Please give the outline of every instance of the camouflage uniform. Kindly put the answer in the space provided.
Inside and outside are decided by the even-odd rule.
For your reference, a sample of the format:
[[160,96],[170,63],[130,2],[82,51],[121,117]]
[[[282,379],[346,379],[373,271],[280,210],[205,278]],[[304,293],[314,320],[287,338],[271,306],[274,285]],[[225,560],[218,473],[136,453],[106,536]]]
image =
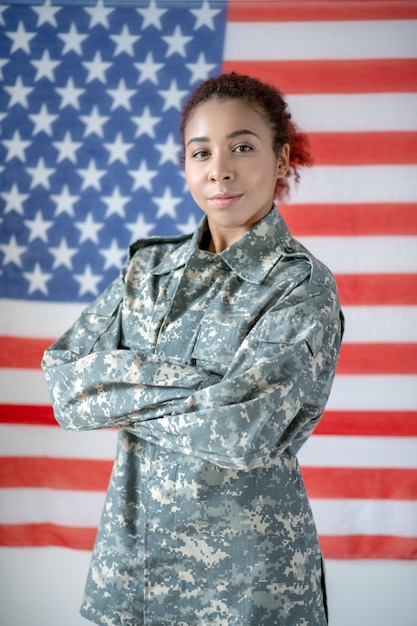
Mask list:
[[191,236],[143,239],[132,246],[130,260],[117,279],[82,315],[72,328],[46,352],[43,363],[56,416],[63,427],[72,431],[119,426],[117,454],[91,564],[81,613],[96,624],[132,626],[232,626],[323,626],[327,624],[322,585],[322,560],[315,527],[295,455],[321,417],[331,388],[341,341],[341,316],[336,287],[331,273],[292,237],[275,208],[239,240],[218,255],[199,249],[206,222]]

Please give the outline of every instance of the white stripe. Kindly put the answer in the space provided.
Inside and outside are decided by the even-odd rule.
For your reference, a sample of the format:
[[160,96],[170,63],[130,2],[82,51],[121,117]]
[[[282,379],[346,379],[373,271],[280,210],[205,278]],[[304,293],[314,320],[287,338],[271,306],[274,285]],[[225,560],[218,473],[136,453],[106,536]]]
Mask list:
[[346,320],[344,340],[344,343],[390,343],[394,342],[405,343],[410,343],[417,342],[417,306],[344,306],[343,309]]
[[[417,306],[344,306],[344,312],[346,319],[345,342],[373,343],[378,342],[417,342]],[[71,305],[69,315],[66,303],[59,304],[37,303],[37,317],[35,321],[32,315],[27,317],[28,307],[27,302],[8,300],[6,306],[10,320],[16,320],[16,326],[14,321],[9,322],[0,334],[14,336],[45,338],[52,338],[49,334],[49,317],[61,319],[69,325],[68,318],[75,313]],[[328,245],[332,238],[306,238],[299,238],[316,250],[317,256],[323,260],[325,256],[329,256]],[[331,264],[340,264],[339,259],[335,259],[333,254],[331,258]],[[60,329],[56,328],[56,335],[65,331],[67,327]],[[386,267],[380,270],[389,273],[390,268]],[[25,323],[24,319],[25,314],[27,318]]]
[[56,426],[34,426],[1,424],[0,429],[0,457],[46,457],[72,459],[114,460],[116,449],[117,429],[111,429],[76,432],[68,432]]
[[417,537],[417,502],[385,500],[360,500],[354,499],[338,500],[312,499],[311,504],[319,535],[387,535],[403,537]]
[[415,411],[417,407],[417,376],[394,375],[390,376],[386,375],[377,376],[367,375],[336,375],[333,386],[327,406],[328,410],[354,410],[363,411],[367,410],[396,411]]
[[99,522],[105,496],[104,492],[88,492],[65,490],[65,491],[49,489],[32,489],[20,488],[18,489],[2,489],[0,503],[0,523],[5,524],[36,523],[49,523],[74,527],[96,527]]
[[86,304],[30,302],[10,299],[2,299],[1,304],[2,314],[0,320],[0,335],[13,336],[30,337],[37,338],[41,337],[53,339],[57,338],[67,330],[80,315]]
[[[417,93],[384,93],[368,94],[322,94],[300,95],[287,95],[286,100],[293,117],[298,126],[307,132],[360,132],[383,131],[417,131]],[[342,146],[339,152],[343,153]]]
[[412,58],[417,56],[417,22],[412,20],[364,21],[316,22],[287,22],[279,23],[253,22],[249,23],[229,22],[226,26],[224,59],[229,60],[305,60],[326,59],[333,60],[393,58]]
[[395,274],[400,273],[411,274],[417,272],[417,237],[411,236],[382,236],[303,236],[297,237],[314,255],[327,265],[336,274],[376,274],[380,273]]
[[356,203],[380,203],[417,202],[417,166],[399,165],[377,165],[373,166],[313,166],[302,171],[299,185],[292,190],[290,202],[303,204],[314,203],[329,203],[333,204]]
[[417,469],[417,437],[386,437],[331,435],[317,435],[313,434],[303,446],[297,455],[301,466],[310,467],[335,467],[358,468],[386,468]]
[[[328,406],[331,410],[417,410],[417,376],[393,375],[376,376],[366,375],[351,376],[336,376]],[[2,386],[0,402],[7,404],[31,404],[46,405],[50,403],[43,372],[35,370],[15,369],[3,369],[2,374]]]

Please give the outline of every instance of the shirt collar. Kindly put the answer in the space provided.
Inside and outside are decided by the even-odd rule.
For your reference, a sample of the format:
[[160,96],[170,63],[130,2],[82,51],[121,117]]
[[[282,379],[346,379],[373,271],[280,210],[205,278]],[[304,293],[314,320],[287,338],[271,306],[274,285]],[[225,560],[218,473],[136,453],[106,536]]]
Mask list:
[[[294,252],[294,241],[284,220],[274,205],[266,216],[256,223],[254,227],[226,249],[217,255],[227,266],[244,280],[259,284],[264,280],[273,267],[282,256]],[[204,216],[194,233],[181,241],[180,245],[173,250],[165,259],[152,270],[152,274],[163,274],[185,265],[190,257],[198,248],[207,227],[207,220]],[[203,251],[198,251],[204,254],[212,255]]]

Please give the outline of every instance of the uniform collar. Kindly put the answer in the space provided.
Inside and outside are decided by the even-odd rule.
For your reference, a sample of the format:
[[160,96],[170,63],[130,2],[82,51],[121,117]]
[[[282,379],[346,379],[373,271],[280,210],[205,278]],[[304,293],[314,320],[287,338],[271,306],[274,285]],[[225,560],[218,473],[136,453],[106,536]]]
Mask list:
[[[294,241],[286,224],[276,207],[273,207],[270,212],[236,242],[214,257],[221,258],[228,267],[244,280],[258,284],[262,283],[273,267],[282,256],[294,252]],[[199,245],[207,228],[207,220],[205,216],[196,231],[190,236],[186,238],[181,238],[180,245],[173,250],[165,259],[152,270],[152,274],[163,274],[185,265],[193,254],[207,255],[207,263],[213,258],[213,254],[199,249]]]

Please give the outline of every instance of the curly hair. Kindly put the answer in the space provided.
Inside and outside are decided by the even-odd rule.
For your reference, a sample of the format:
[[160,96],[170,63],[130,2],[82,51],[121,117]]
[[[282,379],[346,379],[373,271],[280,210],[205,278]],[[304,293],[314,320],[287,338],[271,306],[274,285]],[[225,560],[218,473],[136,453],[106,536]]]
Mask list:
[[279,90],[250,76],[232,72],[209,78],[199,85],[186,102],[182,111],[182,118],[180,126],[181,140],[184,148],[184,136],[186,125],[194,109],[203,103],[214,98],[223,99],[237,99],[245,101],[262,115],[272,131],[273,147],[275,154],[279,155],[284,144],[290,144],[290,157],[289,168],[285,178],[278,179],[275,191],[275,198],[282,201],[288,198],[290,190],[289,181],[292,178],[296,184],[300,180],[299,168],[311,166],[312,162],[307,134],[300,131],[293,121],[283,96]]

